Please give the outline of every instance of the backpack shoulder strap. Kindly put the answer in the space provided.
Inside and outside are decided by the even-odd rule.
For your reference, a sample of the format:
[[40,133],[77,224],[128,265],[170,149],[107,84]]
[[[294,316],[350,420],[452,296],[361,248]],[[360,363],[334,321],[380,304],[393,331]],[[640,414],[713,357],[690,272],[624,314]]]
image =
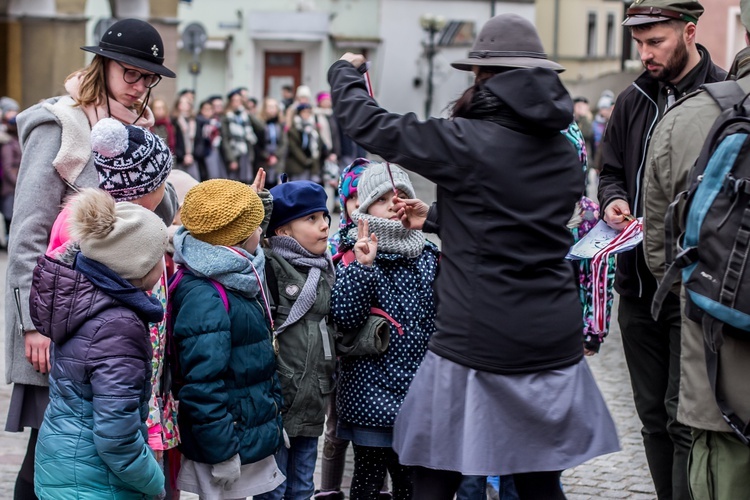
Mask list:
[[271,263],[269,259],[266,259],[264,267],[265,271],[266,284],[270,295],[272,300],[271,305],[272,310],[275,314],[275,312],[280,300],[279,297],[278,281],[275,272]]
[[221,298],[226,311],[229,311],[229,302],[227,294],[225,289],[222,284],[215,280],[209,278],[210,281],[219,294]]
[[[189,272],[183,267],[179,267],[175,274],[170,278],[168,286],[168,297],[170,297],[185,274]],[[223,285],[217,281],[209,278],[209,280],[219,294],[226,310],[229,311],[229,300]],[[168,311],[171,311],[171,301],[168,300]]]
[[356,260],[355,254],[353,250],[348,250],[347,252],[343,253],[340,260],[344,264],[345,268],[347,266]]
[[184,267],[179,267],[175,273],[171,276],[168,282],[168,297],[172,294],[183,277],[185,273]]
[[735,80],[726,80],[728,81],[716,82],[702,85],[702,87],[714,100],[723,112],[741,101],[747,94]]

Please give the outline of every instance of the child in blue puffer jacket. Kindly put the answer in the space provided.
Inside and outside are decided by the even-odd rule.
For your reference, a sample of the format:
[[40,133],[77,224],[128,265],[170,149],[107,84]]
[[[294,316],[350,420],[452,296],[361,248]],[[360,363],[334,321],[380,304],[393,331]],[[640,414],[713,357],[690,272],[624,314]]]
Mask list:
[[30,300],[31,317],[38,331],[52,340],[52,369],[50,375],[50,402],[40,429],[35,455],[35,493],[42,500],[59,498],[132,500],[159,495],[164,489],[164,476],[148,443],[146,421],[151,390],[150,385],[152,350],[146,325],[163,317],[161,302],[143,292],[152,288],[163,273],[162,258],[167,246],[167,230],[160,218],[148,209],[128,202],[116,203],[109,193],[96,189],[83,189],[70,204],[70,230],[73,240],[58,260],[41,256],[34,271]]
[[402,197],[415,198],[414,189],[406,173],[394,165],[390,165],[392,184],[385,164],[370,164],[358,182],[359,208],[351,214],[358,227],[352,229],[349,236],[355,238],[354,260],[345,256],[337,267],[337,279],[333,287],[332,318],[345,334],[362,329],[372,314],[385,318],[390,324],[390,338],[384,353],[342,357],[337,396],[338,423],[337,436],[354,442],[355,466],[350,496],[359,499],[377,499],[387,469],[393,479],[393,494],[396,499],[411,499],[411,470],[399,464],[398,456],[391,447],[394,422],[412,380],[426,352],[429,338],[435,330],[435,301],[432,285],[436,275],[439,256],[437,248],[426,240],[422,232],[403,227],[393,207],[394,190]]
[[188,191],[181,209],[181,224],[174,237],[174,262],[180,266],[170,286],[170,317],[174,322],[173,333],[182,381],[176,395],[179,402],[178,420],[181,431],[181,451],[184,457],[178,479],[178,489],[198,493],[202,498],[235,499],[261,494],[274,489],[285,479],[277,467],[273,454],[284,444],[281,415],[282,393],[276,373],[276,358],[271,340],[270,309],[263,293],[265,258],[259,243],[264,212],[263,204],[257,193],[263,186],[262,174],[252,187],[237,181],[217,179],[202,182]]

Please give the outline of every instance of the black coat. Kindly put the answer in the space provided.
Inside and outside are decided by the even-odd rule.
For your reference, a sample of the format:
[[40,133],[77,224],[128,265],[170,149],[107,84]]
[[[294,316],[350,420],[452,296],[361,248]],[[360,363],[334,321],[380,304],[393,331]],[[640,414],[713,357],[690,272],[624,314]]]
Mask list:
[[[628,202],[631,212],[638,217],[642,215],[642,194],[640,190],[646,165],[649,142],[659,118],[657,109],[659,82],[644,71],[618,98],[601,144],[602,166],[598,195],[602,212],[613,200],[622,199]],[[621,295],[651,298],[657,287],[657,282],[647,267],[641,244],[636,249],[618,256],[615,288]],[[712,63],[706,49],[699,46],[703,57],[707,58],[695,81],[694,88],[686,89],[690,93],[702,84],[725,80],[726,72]]]
[[506,105],[504,125],[486,119],[430,119],[422,122],[412,113],[403,116],[386,112],[368,95],[361,74],[350,64],[340,60],[329,71],[335,114],[345,133],[364,148],[421,175],[436,183],[443,256],[435,286],[438,300],[436,330],[428,348],[443,357],[472,368],[499,373],[533,372],[574,364],[582,358],[582,314],[571,265],[564,260],[572,241],[567,224],[582,193],[583,175],[575,149],[560,132],[573,121],[573,103],[554,71],[539,69],[510,70],[488,79],[485,87]]

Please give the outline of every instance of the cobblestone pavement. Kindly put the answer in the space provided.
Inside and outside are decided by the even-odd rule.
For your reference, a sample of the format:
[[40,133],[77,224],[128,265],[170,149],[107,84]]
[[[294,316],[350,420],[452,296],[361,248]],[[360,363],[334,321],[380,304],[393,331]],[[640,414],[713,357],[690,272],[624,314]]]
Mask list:
[[[622,445],[622,451],[592,460],[563,474],[563,483],[567,497],[571,500],[589,500],[605,498],[620,498],[636,500],[654,499],[655,495],[646,464],[640,432],[640,425],[633,406],[632,393],[624,360],[620,336],[615,316],[611,334],[602,347],[602,352],[588,361],[615,420]],[[0,431],[0,499],[11,499],[16,475],[24,455],[28,433],[9,433]],[[0,384],[0,429],[4,429],[11,389],[10,385]],[[435,192],[426,181],[416,180],[415,185],[418,195],[430,202]],[[344,489],[348,490],[352,472],[352,456],[350,451],[344,481]],[[0,253],[0,283],[4,284],[7,255],[4,251]],[[0,350],[4,351],[3,302],[0,298]],[[182,494],[182,499],[196,499],[198,496]],[[320,464],[319,460],[315,484],[319,484]],[[0,366],[4,374],[4,357],[0,357]],[[322,437],[319,445],[322,449]]]

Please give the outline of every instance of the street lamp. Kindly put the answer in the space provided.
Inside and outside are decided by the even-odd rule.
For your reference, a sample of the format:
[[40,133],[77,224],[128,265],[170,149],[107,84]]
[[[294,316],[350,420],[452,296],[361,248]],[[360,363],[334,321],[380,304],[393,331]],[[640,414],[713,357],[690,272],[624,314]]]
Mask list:
[[425,45],[425,54],[428,64],[427,89],[427,94],[425,104],[425,119],[429,118],[431,114],[432,101],[433,97],[433,68],[434,70],[433,59],[437,52],[435,44],[435,35],[441,31],[446,24],[445,18],[441,16],[437,16],[430,14],[423,14],[420,18],[420,25],[424,31],[428,33],[428,40]]

